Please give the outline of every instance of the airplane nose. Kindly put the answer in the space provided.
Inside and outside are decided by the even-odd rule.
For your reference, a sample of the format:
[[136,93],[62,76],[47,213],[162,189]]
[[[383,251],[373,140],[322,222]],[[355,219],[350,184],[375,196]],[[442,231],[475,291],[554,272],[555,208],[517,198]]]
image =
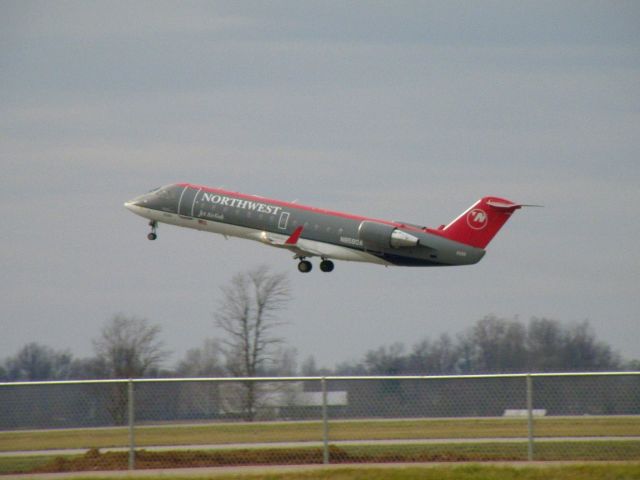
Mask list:
[[140,202],[136,199],[132,200],[131,200],[124,203],[124,207],[131,211],[135,211],[136,207],[138,207],[140,206]]

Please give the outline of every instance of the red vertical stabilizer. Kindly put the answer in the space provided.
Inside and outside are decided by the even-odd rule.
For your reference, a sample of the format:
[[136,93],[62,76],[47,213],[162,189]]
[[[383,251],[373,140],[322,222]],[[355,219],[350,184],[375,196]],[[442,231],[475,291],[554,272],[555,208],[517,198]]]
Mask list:
[[440,234],[449,239],[475,247],[484,249],[507,221],[513,212],[523,206],[502,198],[492,197],[484,197],[478,201],[458,217],[449,224],[440,230]]

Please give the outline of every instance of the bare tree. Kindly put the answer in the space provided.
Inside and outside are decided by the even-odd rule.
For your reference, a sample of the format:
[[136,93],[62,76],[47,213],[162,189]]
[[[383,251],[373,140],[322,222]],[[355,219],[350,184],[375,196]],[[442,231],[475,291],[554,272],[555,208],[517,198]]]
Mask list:
[[619,369],[621,364],[621,360],[618,354],[612,350],[610,346],[603,342],[597,340],[593,329],[587,320],[566,328],[565,333],[563,356],[563,361],[567,371],[586,370],[602,371]]
[[296,376],[298,373],[298,362],[297,364],[298,350],[294,347],[286,347],[281,349],[277,354],[276,361],[273,372],[277,376]]
[[189,349],[186,353],[185,358],[179,362],[176,372],[179,376],[190,377],[218,377],[224,375],[223,361],[221,360],[222,354],[222,348],[219,341],[214,339],[206,339],[203,343],[202,347]]
[[[213,418],[223,410],[221,396],[221,384],[217,382],[187,382],[182,384],[179,390],[177,404],[182,416],[193,418]],[[186,353],[184,359],[179,362],[176,371],[177,375],[183,377],[219,377],[225,375],[222,347],[220,341],[213,339],[205,339],[201,347],[189,349]]]
[[49,347],[33,342],[21,348],[15,356],[11,357],[6,360],[6,377],[11,381],[26,380],[30,381],[37,380],[63,380],[69,378],[71,365],[73,361],[72,355],[67,351],[56,351]]
[[163,359],[168,355],[163,343],[158,337],[161,329],[159,325],[152,325],[145,319],[116,315],[103,326],[100,336],[92,342],[97,358],[104,364],[105,374],[111,378],[126,378],[143,377],[154,369],[158,368]]
[[[125,378],[144,377],[157,368],[168,353],[159,339],[160,327],[156,325],[150,325],[146,319],[116,315],[103,326],[100,336],[93,341],[97,364],[101,367],[103,375],[112,378]],[[113,389],[108,408],[115,422],[121,424],[126,421],[127,401],[126,384],[115,384]]]
[[471,338],[474,345],[476,356],[475,370],[483,373],[494,372],[516,372],[525,370],[527,358],[525,342],[526,338],[526,329],[524,325],[516,320],[509,320],[497,317],[493,315],[489,315],[478,321],[471,329]]
[[[278,347],[283,341],[274,331],[285,322],[278,317],[278,313],[283,310],[290,299],[290,288],[285,274],[270,272],[267,267],[262,266],[248,272],[235,275],[229,285],[221,288],[223,296],[221,307],[215,315],[216,324],[225,333],[226,337],[223,342],[227,368],[232,375],[240,377],[254,377],[265,371],[273,361]],[[242,404],[243,415],[249,422],[255,418],[257,395],[256,382],[245,382]]]
[[417,374],[453,374],[457,372],[457,366],[460,356],[459,348],[447,333],[443,333],[437,340],[433,341],[426,339],[414,345],[413,350],[407,361],[409,370],[408,373]]
[[394,375],[401,374],[406,371],[406,363],[407,358],[404,352],[405,348],[402,343],[397,342],[389,346],[382,346],[375,350],[371,350],[366,353],[364,363],[367,369],[371,374],[380,375]]
[[301,372],[302,376],[319,376],[320,371],[317,366],[315,358],[310,354],[303,362],[301,368]]
[[544,372],[557,370],[564,367],[563,355],[565,343],[565,335],[563,327],[559,321],[551,319],[534,317],[530,319],[527,330],[526,347],[528,355],[528,371]]

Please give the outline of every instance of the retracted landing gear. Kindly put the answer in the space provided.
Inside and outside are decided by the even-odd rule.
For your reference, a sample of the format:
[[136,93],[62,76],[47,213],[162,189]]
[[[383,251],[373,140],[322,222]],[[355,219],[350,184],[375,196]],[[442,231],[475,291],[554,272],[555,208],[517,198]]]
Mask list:
[[154,219],[149,222],[149,226],[151,227],[151,231],[147,236],[148,240],[156,240],[157,238],[157,232],[156,234],[157,228],[157,223]]
[[329,272],[333,271],[334,267],[334,263],[331,260],[325,259],[320,263],[320,268],[322,272]]

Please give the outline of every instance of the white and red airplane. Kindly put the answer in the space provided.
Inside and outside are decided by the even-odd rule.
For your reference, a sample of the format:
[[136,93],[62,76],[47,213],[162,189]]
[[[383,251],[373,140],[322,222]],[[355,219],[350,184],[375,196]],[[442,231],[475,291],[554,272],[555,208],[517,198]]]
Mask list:
[[334,269],[332,259],[367,262],[385,265],[412,266],[452,266],[476,264],[485,255],[485,248],[515,210],[528,205],[518,204],[498,197],[483,197],[450,223],[434,229],[408,223],[381,220],[229,191],[186,183],[179,183],[159,188],[125,203],[126,208],[150,221],[151,232],[147,235],[151,241],[157,238],[156,230],[159,223],[163,223],[258,241],[268,245],[290,250],[299,261],[298,269],[305,273],[311,271],[313,265],[306,258],[321,257],[320,269],[326,273]]

